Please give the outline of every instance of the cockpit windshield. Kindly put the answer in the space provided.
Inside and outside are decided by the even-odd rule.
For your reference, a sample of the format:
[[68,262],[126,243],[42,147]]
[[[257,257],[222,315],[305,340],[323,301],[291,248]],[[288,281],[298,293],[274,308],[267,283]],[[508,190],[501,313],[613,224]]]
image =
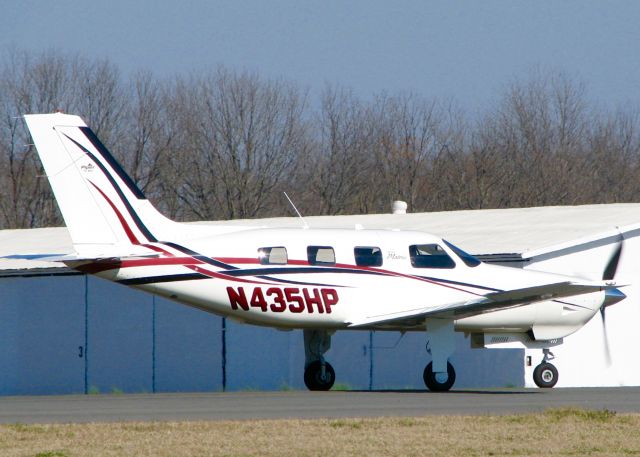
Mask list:
[[482,262],[472,255],[468,253],[457,247],[451,243],[445,240],[442,241],[469,267],[477,267]]

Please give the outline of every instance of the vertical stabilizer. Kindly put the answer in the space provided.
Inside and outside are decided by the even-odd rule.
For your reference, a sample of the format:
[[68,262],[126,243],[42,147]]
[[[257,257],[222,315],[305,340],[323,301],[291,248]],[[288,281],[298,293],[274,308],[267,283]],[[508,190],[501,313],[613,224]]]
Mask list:
[[88,255],[127,248],[155,241],[174,231],[176,223],[162,216],[146,199],[144,195],[82,119],[78,116],[56,113],[27,115],[25,119],[77,252]]

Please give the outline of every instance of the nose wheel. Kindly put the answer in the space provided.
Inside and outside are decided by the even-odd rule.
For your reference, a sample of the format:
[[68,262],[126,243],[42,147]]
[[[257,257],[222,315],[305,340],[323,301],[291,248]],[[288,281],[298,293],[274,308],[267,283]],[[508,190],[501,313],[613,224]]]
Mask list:
[[537,386],[541,388],[551,388],[555,386],[558,380],[558,372],[556,368],[553,364],[549,363],[541,363],[535,368],[533,376],[534,381]]
[[543,361],[534,369],[533,378],[536,385],[541,388],[551,388],[555,386],[558,380],[558,369],[553,365],[547,361],[555,358],[549,349],[543,349],[544,354]]

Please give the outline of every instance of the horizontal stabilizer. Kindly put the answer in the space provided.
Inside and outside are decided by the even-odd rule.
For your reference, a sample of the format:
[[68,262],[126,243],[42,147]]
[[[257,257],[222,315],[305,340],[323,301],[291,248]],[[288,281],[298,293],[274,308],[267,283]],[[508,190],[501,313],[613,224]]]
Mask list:
[[105,254],[97,256],[90,256],[72,255],[74,254],[67,255],[44,257],[38,260],[52,262],[61,262],[67,264],[74,263],[95,262],[119,260],[125,260],[148,258],[154,258],[159,257],[159,253],[151,253],[149,254],[139,254],[117,255],[111,255]]
[[58,262],[68,264],[74,263],[99,262],[103,261],[124,260],[147,258],[155,258],[160,256],[158,252],[140,253],[122,253],[112,252],[88,256],[75,254],[17,254],[0,257],[2,259],[24,260],[50,262]]

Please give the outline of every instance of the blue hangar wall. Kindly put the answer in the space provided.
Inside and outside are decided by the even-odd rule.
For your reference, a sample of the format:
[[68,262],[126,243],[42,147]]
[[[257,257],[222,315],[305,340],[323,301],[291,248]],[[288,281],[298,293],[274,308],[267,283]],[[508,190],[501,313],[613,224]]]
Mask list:
[[[0,395],[66,394],[77,393],[210,391],[259,389],[264,390],[303,389],[304,348],[301,330],[287,332],[235,323],[213,315],[94,277],[73,274],[64,275],[0,278]],[[422,371],[429,358],[425,349],[426,333],[408,333],[403,336],[396,332],[342,331],[333,335],[331,350],[325,355],[336,370],[336,385],[353,389],[424,389]],[[457,350],[451,360],[457,371],[456,388],[524,386],[524,350],[471,350],[463,335],[458,335]]]

